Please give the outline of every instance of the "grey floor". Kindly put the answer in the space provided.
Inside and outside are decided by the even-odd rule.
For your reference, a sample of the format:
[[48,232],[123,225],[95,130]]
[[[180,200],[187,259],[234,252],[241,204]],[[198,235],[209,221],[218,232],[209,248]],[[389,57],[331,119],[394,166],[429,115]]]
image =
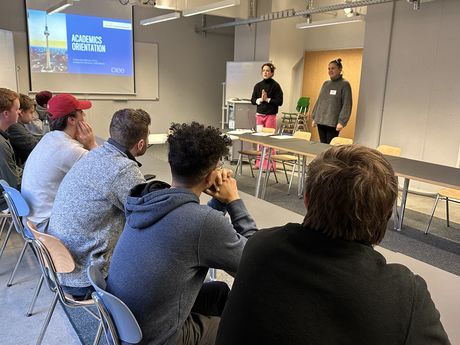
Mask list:
[[[408,210],[405,220],[406,225],[401,233],[389,229],[381,247],[392,250],[391,255],[399,256],[398,252],[415,258],[416,265],[422,261],[429,264],[422,267],[430,272],[434,270],[443,278],[447,276],[457,282],[460,271],[460,254],[459,250],[460,216],[458,205],[452,205],[450,218],[454,221],[453,228],[447,228],[443,222],[444,208],[440,204],[432,230],[432,235],[425,236],[422,231],[427,221],[427,214],[430,210],[434,200],[432,198],[410,195],[408,201]],[[32,254],[27,253],[14,282],[13,286],[6,288],[6,282],[22,246],[22,240],[15,234],[10,240],[3,256],[0,260],[0,344],[11,345],[34,344],[52,297],[50,292],[44,288],[38,300],[34,314],[26,318],[25,313],[39,274],[38,266]],[[257,222],[260,228],[282,225],[289,221],[300,222],[303,217],[303,202],[294,195],[286,196],[287,186],[280,173],[279,175],[280,183],[276,184],[271,179],[265,201],[253,198],[254,180],[250,177],[248,166],[244,166],[243,175],[237,177],[241,195]],[[81,344],[80,340],[62,309],[58,306],[47,331],[43,344],[55,345],[66,345]],[[146,155],[141,158],[143,173],[155,173],[158,179],[170,181],[169,169],[166,163],[165,145],[159,145],[151,147]],[[457,314],[458,306],[450,306],[448,302],[446,308],[453,309],[453,313],[444,312],[446,320],[443,321],[453,344],[460,343],[460,335],[451,333],[458,321]],[[79,328],[79,333],[91,333],[95,327],[93,321],[87,330]],[[231,283],[233,279],[218,271],[218,277]],[[433,295],[440,294],[435,285]],[[92,339],[92,334],[84,334],[87,339]],[[428,284],[436,285],[438,278],[434,276],[435,281]],[[456,289],[452,293],[459,292],[455,284],[451,286]],[[429,265],[443,269],[431,269]],[[441,292],[445,284],[440,283]],[[451,276],[443,271],[453,272]]]

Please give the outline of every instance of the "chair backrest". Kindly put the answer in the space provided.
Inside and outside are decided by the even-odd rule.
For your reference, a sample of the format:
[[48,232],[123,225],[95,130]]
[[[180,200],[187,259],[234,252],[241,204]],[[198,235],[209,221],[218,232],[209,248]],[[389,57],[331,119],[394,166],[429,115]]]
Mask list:
[[[117,297],[106,291],[106,282],[100,270],[96,266],[92,265],[88,268],[87,274],[90,281],[95,290],[93,294],[93,299],[95,302],[105,329],[106,337],[109,336],[115,345],[120,344],[119,340],[126,342],[135,344],[141,341],[142,337],[142,332],[138,323],[135,317],[127,305]],[[109,339],[106,340],[110,343]]]
[[27,240],[29,236],[24,233],[24,228],[21,221],[20,217],[25,217],[29,215],[30,209],[27,203],[22,196],[19,191],[9,186],[9,184],[4,180],[0,180],[0,184],[3,189],[3,195],[6,202],[10,211],[11,217],[13,221],[16,231],[22,235],[25,240]]
[[300,139],[303,139],[307,141],[310,141],[311,137],[311,133],[310,132],[300,131],[296,131],[293,135],[293,137]]
[[276,128],[263,127],[262,130],[262,132],[267,133],[274,134],[276,130]]
[[353,144],[353,140],[349,138],[337,137],[335,137],[331,140],[330,145],[338,146],[341,145],[349,145]]
[[381,145],[377,147],[377,150],[383,154],[387,155],[396,156],[400,156],[401,152],[401,148],[393,146],[385,145]]
[[57,273],[71,273],[75,268],[75,263],[71,254],[65,245],[57,238],[51,235],[39,232],[32,222],[28,221],[27,226],[33,236],[35,242],[39,242],[41,244],[40,253],[43,256],[45,267],[49,269],[52,268],[54,275]]
[[297,105],[296,110],[300,113],[301,113],[305,114],[308,110],[308,109],[310,102],[310,98],[308,97],[300,97],[297,103]]

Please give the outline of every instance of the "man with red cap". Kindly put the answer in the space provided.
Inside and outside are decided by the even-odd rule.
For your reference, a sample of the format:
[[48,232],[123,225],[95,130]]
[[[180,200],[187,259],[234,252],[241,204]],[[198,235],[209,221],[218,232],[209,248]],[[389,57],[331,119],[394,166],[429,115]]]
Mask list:
[[91,126],[84,120],[85,114],[83,110],[91,108],[91,102],[86,100],[79,100],[69,94],[62,94],[52,97],[48,104],[48,112],[50,116],[51,131],[44,136],[31,153],[24,168],[21,190],[22,194],[30,206],[31,212],[28,218],[37,225],[40,230],[45,230],[47,227],[55,197],[59,186],[65,175],[76,162],[90,150],[97,146]]

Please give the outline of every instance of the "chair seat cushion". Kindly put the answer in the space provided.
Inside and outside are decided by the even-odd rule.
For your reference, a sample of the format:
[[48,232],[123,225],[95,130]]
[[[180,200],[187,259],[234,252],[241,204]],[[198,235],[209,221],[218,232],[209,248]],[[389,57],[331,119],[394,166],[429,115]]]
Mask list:
[[261,154],[261,151],[255,150],[240,150],[242,151],[237,151],[241,154],[246,155],[250,155],[257,156]]
[[293,155],[281,154],[271,155],[271,159],[275,160],[284,161],[297,161],[297,156]]
[[440,196],[455,199],[460,200],[460,190],[445,188],[446,189],[441,189],[439,192]]

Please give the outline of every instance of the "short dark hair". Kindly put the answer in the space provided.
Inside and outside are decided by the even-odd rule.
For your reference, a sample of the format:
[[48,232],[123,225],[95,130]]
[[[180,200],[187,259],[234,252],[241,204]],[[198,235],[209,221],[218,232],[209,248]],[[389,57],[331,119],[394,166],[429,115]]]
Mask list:
[[28,96],[23,94],[19,94],[20,108],[22,110],[26,111],[31,109],[35,109],[35,104],[33,100]]
[[263,71],[263,69],[265,66],[269,67],[272,74],[274,74],[276,67],[271,63],[264,63],[261,68]]
[[356,241],[368,244],[377,244],[382,240],[385,234],[387,223],[392,213],[392,209],[398,193],[397,179],[389,162],[376,150],[357,145],[334,146],[318,156],[308,167],[306,182],[307,213],[303,223],[305,227],[322,232],[332,238],[338,238],[350,241]]
[[67,126],[68,119],[71,117],[76,117],[77,113],[76,111],[75,111],[62,117],[59,117],[54,119],[51,117],[49,118],[50,124],[50,128],[51,130],[55,130],[64,131]]
[[336,66],[340,69],[344,68],[343,67],[342,62],[341,64],[342,59],[340,58],[333,60],[328,63],[331,64],[336,64]]
[[151,123],[150,115],[145,111],[141,109],[131,109],[127,108],[116,111],[113,116],[110,125],[110,129],[109,129],[111,138],[128,149],[131,149],[139,140],[147,137],[149,132],[149,126]]
[[196,122],[189,124],[172,123],[167,141],[169,145],[168,161],[170,165],[173,178],[178,181],[188,186],[194,186],[213,169],[221,157],[228,154],[228,148],[232,142],[230,138],[226,135],[222,135],[219,129],[210,126],[206,127]]
[[14,102],[19,96],[16,92],[6,88],[0,88],[0,112],[6,111],[10,111],[14,104]]

